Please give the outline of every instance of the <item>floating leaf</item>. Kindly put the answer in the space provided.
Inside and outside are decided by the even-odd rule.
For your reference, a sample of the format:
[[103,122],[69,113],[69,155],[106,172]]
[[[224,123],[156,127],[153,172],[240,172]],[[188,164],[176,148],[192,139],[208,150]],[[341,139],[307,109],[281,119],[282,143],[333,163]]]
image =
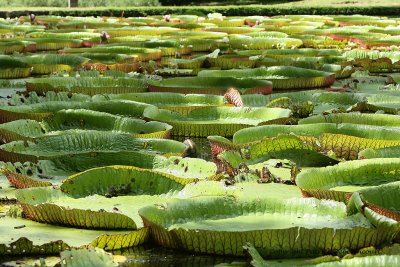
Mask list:
[[144,115],[147,118],[154,120],[166,122],[173,126],[173,135],[184,136],[196,136],[205,137],[211,135],[216,135],[231,136],[237,131],[241,129],[256,125],[273,123],[276,121],[287,119],[291,114],[290,110],[277,108],[251,108],[229,107],[205,107],[190,111],[186,116],[176,112],[153,108],[149,108],[145,110]]
[[[242,246],[251,241],[264,257],[284,257],[290,257],[309,256],[335,252],[344,247],[352,249],[378,244],[385,240],[391,240],[398,231],[398,227],[388,220],[382,221],[382,227],[375,228],[361,214],[346,216],[344,204],[331,201],[321,201],[313,199],[299,199],[293,198],[284,200],[275,198],[261,197],[236,199],[229,197],[200,197],[186,200],[172,200],[165,206],[143,208],[139,212],[147,226],[151,228],[152,235],[158,243],[170,248],[187,250],[197,253],[210,253],[222,255],[243,255]],[[353,235],[363,236],[362,240],[354,242]],[[311,215],[313,219],[309,221]]]
[[340,201],[346,202],[351,195],[347,193],[356,192],[369,187],[391,182],[398,181],[400,177],[400,159],[374,159],[358,160],[339,163],[338,165],[321,168],[313,168],[302,171],[296,178],[296,183],[302,190],[306,196],[311,196],[323,199],[334,199]]

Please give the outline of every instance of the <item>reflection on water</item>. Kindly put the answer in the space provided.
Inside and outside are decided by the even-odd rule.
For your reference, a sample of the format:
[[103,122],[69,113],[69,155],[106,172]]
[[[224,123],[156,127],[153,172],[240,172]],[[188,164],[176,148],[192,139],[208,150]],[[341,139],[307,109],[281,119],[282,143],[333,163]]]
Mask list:
[[[181,252],[154,246],[146,245],[123,250],[110,252],[115,255],[122,255],[126,257],[127,261],[121,264],[122,267],[181,267],[201,267],[214,266],[220,264],[220,266],[228,266],[222,263],[235,263],[234,267],[240,267],[251,266],[246,263],[246,258],[206,255],[196,255],[185,252]],[[29,266],[44,266],[40,264],[45,262],[45,266],[58,266],[60,258],[53,256],[34,256],[30,257],[17,257],[5,259],[0,257],[0,266],[26,267]]]
[[243,262],[243,266],[247,266],[246,259],[242,258],[221,256],[203,255],[197,255],[184,252],[180,252],[175,250],[171,250],[159,247],[145,247],[142,246],[120,251],[114,251],[113,254],[126,256],[128,261],[121,266],[127,267],[137,267],[141,266],[148,267],[161,267],[184,266],[193,267],[214,266],[223,263],[240,262],[239,261]]

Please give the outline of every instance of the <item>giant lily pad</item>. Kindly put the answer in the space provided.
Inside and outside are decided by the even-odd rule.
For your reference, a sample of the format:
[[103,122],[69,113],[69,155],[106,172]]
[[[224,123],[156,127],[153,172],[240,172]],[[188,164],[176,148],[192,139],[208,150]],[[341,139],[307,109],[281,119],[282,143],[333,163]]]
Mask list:
[[173,135],[184,136],[194,136],[205,137],[209,135],[219,135],[231,136],[240,129],[256,125],[272,123],[289,117],[291,113],[290,110],[277,108],[247,108],[225,107],[206,107],[194,110],[188,113],[186,116],[176,112],[159,109],[151,107],[145,110],[144,115],[147,118],[154,120],[166,122],[173,126]]
[[170,125],[158,122],[146,122],[142,120],[108,114],[109,113],[87,110],[78,109],[74,110],[62,110],[57,112],[40,122],[32,120],[19,120],[6,123],[0,125],[0,135],[3,141],[6,142],[29,139],[33,139],[41,136],[61,134],[65,131],[74,130],[91,130],[106,131],[131,134],[132,136],[140,138],[168,138],[170,132],[172,128]]
[[178,113],[186,114],[192,110],[199,108],[210,106],[223,106],[227,104],[223,96],[215,95],[190,94],[168,93],[162,92],[164,93],[150,92],[152,93],[140,93],[120,94],[98,95],[94,96],[93,98],[100,101],[103,101],[108,99],[113,100],[128,100],[146,103],[149,104],[154,105],[160,108],[180,112]]
[[73,198],[56,190],[43,188],[35,188],[31,189],[18,190],[17,198],[20,202],[26,218],[39,222],[78,228],[93,229],[135,229],[143,227],[142,221],[137,212],[139,208],[159,203],[163,203],[168,199],[169,195],[158,195],[152,196],[148,195],[128,196],[120,196],[117,198],[109,198],[101,196],[94,196],[79,198]]
[[[216,136],[209,136],[208,138],[211,144],[211,147],[214,158],[216,157],[220,160],[225,161],[230,164],[233,162],[229,152],[232,151],[236,152],[234,161],[249,164],[257,164],[272,159],[285,159],[290,160],[301,166],[325,166],[337,163],[338,161],[316,151],[315,146],[312,142],[307,142],[293,135],[285,135],[283,134],[276,137],[266,138],[257,142],[244,144],[235,144],[224,138]],[[229,154],[223,153],[225,150]]]
[[31,66],[28,64],[18,59],[14,58],[10,56],[2,55],[0,55],[0,79],[11,79],[28,77],[31,73]]
[[138,47],[120,46],[96,46],[89,48],[66,48],[60,51],[61,53],[70,54],[93,53],[110,53],[125,54],[133,56],[133,61],[142,61],[157,60],[161,59],[162,54],[160,49],[142,48]]
[[[224,255],[243,255],[242,246],[247,242],[252,242],[264,257],[294,257],[316,255],[335,252],[344,247],[352,249],[357,249],[366,246],[379,244],[384,240],[391,240],[399,230],[398,224],[388,220],[382,221],[382,227],[375,228],[371,223],[360,214],[346,216],[345,204],[337,202],[324,200],[291,198],[284,200],[276,198],[260,197],[250,198],[212,197],[198,197],[193,199],[181,200],[172,200],[165,206],[151,206],[144,208],[139,211],[146,225],[150,227],[152,235],[158,243],[166,247],[191,251],[197,253],[208,253]],[[353,235],[364,237],[359,241],[354,241]]]
[[300,39],[288,38],[282,38],[260,37],[255,37],[245,36],[248,38],[235,38],[230,40],[230,44],[234,49],[249,50],[254,49],[258,50],[276,48],[286,48],[299,47],[304,43]]
[[[255,127],[241,130],[235,133],[232,141],[236,144],[245,144],[261,140],[266,137],[274,137],[280,134],[288,134],[292,133],[299,136],[307,136],[318,137],[324,134],[339,134],[352,136],[374,140],[378,141],[379,139],[388,140],[399,140],[398,133],[400,129],[396,127],[374,126],[372,120],[369,122],[373,125],[356,124],[344,122],[342,123],[335,123],[331,121],[312,124],[288,125],[268,125]],[[308,121],[308,118],[300,121]]]
[[148,229],[144,228],[138,231],[123,231],[85,230],[39,223],[24,219],[5,217],[0,218],[0,255],[4,256],[17,255],[23,255],[52,254],[74,247],[81,247],[89,245],[95,246],[107,250],[112,250],[132,247],[144,243],[148,237]]
[[[267,154],[278,152],[281,153],[289,149],[300,150],[304,149],[321,153],[328,153],[333,152],[337,158],[350,159],[356,159],[360,151],[367,148],[371,148],[394,147],[399,145],[399,129],[379,126],[360,125],[343,123],[344,124],[323,123],[318,124],[288,125],[268,125],[249,128],[240,130],[234,134],[232,142],[221,137],[210,136],[209,139],[212,145],[214,151],[219,152],[230,149],[239,150],[245,150],[249,152],[249,157],[253,158],[263,155],[264,158]],[[287,153],[279,157],[289,157],[297,163],[299,160],[299,155]],[[285,136],[292,134],[296,136]],[[276,147],[278,143],[282,145]],[[283,137],[279,138],[280,134]]]
[[366,215],[372,222],[376,224],[376,219],[380,217],[379,215],[384,216],[399,222],[400,220],[400,211],[398,203],[396,200],[396,196],[398,196],[400,186],[400,182],[395,182],[368,188],[360,190],[360,191],[353,193],[349,201],[348,210],[350,214],[360,212]]
[[399,169],[400,163],[400,159],[389,158],[385,159],[369,159],[352,161],[339,163],[338,165],[321,168],[313,168],[302,171],[296,178],[296,183],[302,190],[306,196],[310,196],[327,199],[334,199],[340,201],[347,201],[351,194],[348,193],[356,192],[369,187],[391,182],[398,181],[400,178],[400,173]]
[[259,81],[252,79],[239,79],[227,77],[182,77],[178,78],[172,78],[159,81],[149,81],[149,90],[153,92],[166,92],[189,93],[195,93],[210,94],[223,95],[231,86],[244,94],[258,93],[265,94],[270,94],[272,91],[272,84],[268,81]]
[[87,196],[93,194],[108,195],[114,189],[124,186],[126,190],[121,190],[121,192],[115,192],[121,194],[126,195],[147,194],[151,195],[167,193],[170,191],[183,189],[183,185],[196,181],[196,178],[185,178],[179,177],[169,174],[156,171],[137,168],[130,166],[108,166],[88,170],[71,176],[66,179],[61,186],[61,190],[74,196]]
[[20,59],[29,64],[33,67],[32,74],[50,74],[54,72],[69,72],[89,61],[89,59],[80,56],[74,55],[69,55],[47,54],[41,54],[39,55],[25,56]]
[[360,159],[385,158],[397,158],[400,153],[400,146],[391,146],[393,147],[374,148],[376,149],[370,148],[365,149],[361,151],[360,150],[359,157]]
[[[38,188],[19,190],[17,194],[17,199],[21,204],[26,217],[36,221],[82,228],[107,229],[134,229],[144,226],[137,212],[139,208],[146,206],[164,202],[184,187],[184,185],[198,180],[198,178],[184,178],[162,172],[137,168],[130,166],[109,166],[93,169],[73,175],[66,179],[61,186],[61,190],[67,193],[49,188]],[[179,165],[184,159],[175,158]],[[163,161],[159,167],[168,163]],[[189,169],[187,161],[185,169]],[[194,176],[196,172],[190,171]]]
[[[247,244],[243,247],[252,258],[251,265],[255,267],[278,266],[293,266],[300,267],[298,266],[317,267],[355,266],[376,267],[383,267],[392,265],[395,266],[400,262],[400,256],[396,250],[396,248],[392,251],[391,247],[383,249],[382,252],[377,249],[369,247],[370,248],[361,249],[355,256],[348,254],[341,259],[337,256],[328,255],[319,257],[312,259],[288,259],[264,260],[256,249],[251,244]],[[246,263],[241,264],[232,263],[232,266],[246,266]],[[379,253],[383,255],[374,255]]]
[[314,70],[287,66],[278,66],[276,67],[271,67],[267,68],[263,67],[254,69],[243,69],[221,70],[205,70],[198,73],[199,77],[233,77],[240,78],[244,77],[249,78],[272,81],[274,89],[291,89],[310,88],[327,87],[333,84],[335,80],[335,74],[333,73]]
[[86,77],[77,78],[71,77],[54,77],[50,78],[39,78],[27,81],[26,85],[27,91],[34,91],[40,94],[49,91],[67,91],[75,93],[83,93],[91,95],[105,93],[117,93],[142,92],[146,91],[145,82],[143,79],[122,78],[100,77],[96,78]]
[[[93,131],[77,132],[70,132],[59,135],[39,137],[35,139],[35,143],[27,141],[16,141],[2,145],[0,148],[1,152],[1,160],[13,162],[30,161],[35,162],[42,159],[57,160],[63,161],[69,159],[71,163],[75,160],[78,165],[85,162],[84,158],[89,161],[91,157],[94,164],[96,156],[100,158],[114,155],[120,151],[120,156],[116,157],[112,162],[120,160],[128,153],[132,153],[130,158],[126,159],[126,161],[132,160],[141,166],[152,166],[152,161],[155,155],[160,154],[182,155],[186,147],[183,143],[171,140],[159,139],[143,139],[135,138],[127,134]],[[140,162],[140,156],[144,157]]]
[[0,109],[0,121],[1,123],[22,119],[29,119],[41,121],[45,118],[49,117],[55,112],[66,109],[84,109],[105,112],[113,114],[138,118],[143,117],[143,110],[151,105],[147,104],[126,100],[111,100],[109,101],[100,101],[96,102],[84,101],[50,101],[28,105],[10,106],[2,106]]
[[400,119],[398,116],[386,114],[374,114],[352,113],[339,113],[335,114],[322,115],[314,116],[300,120],[298,124],[303,124],[326,123],[347,123],[368,125],[372,125],[392,127],[400,127]]

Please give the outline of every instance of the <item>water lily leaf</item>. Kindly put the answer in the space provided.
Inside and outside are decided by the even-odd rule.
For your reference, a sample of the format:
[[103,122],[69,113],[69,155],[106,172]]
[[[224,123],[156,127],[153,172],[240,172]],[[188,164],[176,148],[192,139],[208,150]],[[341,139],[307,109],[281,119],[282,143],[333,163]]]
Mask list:
[[33,42],[35,43],[34,47],[34,51],[46,51],[59,50],[64,48],[68,48],[72,49],[82,47],[83,43],[83,40],[77,39],[54,38],[24,38],[24,40]]
[[360,150],[359,157],[360,159],[364,159],[381,158],[397,158],[400,152],[400,146],[392,146],[394,147],[375,148],[377,149],[368,148],[361,151]]
[[330,92],[315,90],[317,91],[300,91],[284,93],[276,93],[269,95],[262,96],[254,95],[241,95],[242,99],[245,106],[258,107],[266,106],[276,99],[289,98],[291,102],[300,107],[305,106],[305,107],[309,106],[309,101],[314,106],[313,110],[313,114],[322,114],[339,112],[356,111],[364,110],[366,105],[365,94],[359,93],[342,93]]
[[[73,227],[95,229],[135,229],[143,227],[142,221],[137,212],[140,208],[150,205],[161,204],[168,200],[172,196],[176,196],[179,190],[183,189],[184,185],[198,180],[198,178],[183,178],[151,170],[146,170],[128,166],[110,166],[90,170],[70,176],[62,183],[61,188],[65,193],[51,188],[31,188],[17,191],[17,199],[21,205],[26,218],[40,222],[65,225]],[[221,185],[212,183],[185,189],[179,196],[184,197],[210,194],[215,195],[226,194],[223,188],[219,189]]]
[[166,92],[187,93],[206,94],[223,95],[228,88],[232,87],[244,94],[253,94],[257,93],[264,94],[270,94],[272,91],[272,86],[271,82],[251,79],[240,79],[229,77],[180,77],[178,78],[172,78],[159,81],[149,81],[149,91],[154,92]]
[[41,75],[46,74],[50,74],[56,72],[69,72],[89,61],[90,59],[75,55],[44,54],[37,54],[39,55],[34,55],[21,57],[21,60],[29,64],[33,67],[32,73]]
[[336,157],[346,159],[357,159],[360,151],[369,148],[379,148],[394,147],[399,146],[400,140],[371,139],[351,136],[339,134],[323,134],[318,138],[321,151],[325,151],[327,152],[331,151],[335,153]]
[[[329,255],[307,260],[305,259],[298,259],[276,260],[264,260],[260,255],[256,249],[250,244],[246,244],[244,248],[251,258],[252,259],[251,264],[255,267],[260,267],[273,265],[274,266],[280,266],[284,267],[289,266],[305,266],[309,267],[313,266],[315,267],[352,266],[379,266],[383,267],[391,264],[396,265],[400,260],[400,255],[368,255],[362,254],[355,257],[341,259],[337,256],[333,256]],[[368,253],[370,251],[364,251]]]
[[311,196],[319,198],[332,199],[345,202],[346,203],[352,192],[356,192],[365,188],[395,181],[399,180],[399,166],[400,161],[397,159],[389,159],[372,159],[358,160],[346,162],[342,162],[337,165],[320,168],[313,168],[302,171],[296,178],[296,183],[302,190],[306,196]]
[[82,93],[92,95],[104,93],[124,93],[145,92],[146,88],[145,81],[142,79],[129,78],[123,77],[119,78],[105,77],[82,77],[78,78],[74,77],[53,77],[49,78],[39,78],[27,81],[26,84],[26,88],[28,92],[34,91],[40,94],[42,94],[48,91],[53,91],[57,92],[62,91],[66,91],[74,93]]
[[398,116],[386,114],[376,114],[354,113],[334,113],[336,114],[318,115],[299,120],[299,124],[304,124],[327,123],[347,123],[368,125],[385,126],[396,127],[400,127],[400,119]]
[[[279,257],[293,257],[319,255],[323,253],[332,253],[344,247],[355,249],[380,243],[385,239],[392,239],[399,229],[389,221],[382,222],[386,227],[375,228],[360,214],[346,217],[345,204],[331,201],[321,201],[314,199],[299,199],[293,198],[284,200],[264,197],[244,198],[235,199],[231,197],[199,197],[185,200],[172,200],[165,206],[143,208],[139,212],[145,222],[151,229],[152,235],[158,243],[166,247],[186,250],[198,253],[210,253],[222,255],[243,255],[242,246],[249,242],[253,243],[263,257],[276,257],[280,251]],[[354,242],[353,235],[362,236],[362,240]],[[311,215],[314,220],[309,220]]]
[[[149,40],[141,39],[135,39],[127,37],[120,37],[111,39],[109,44],[102,45],[106,47],[118,46],[122,46],[150,48],[160,49],[163,57],[171,56],[175,56],[175,54],[186,55],[191,54],[192,50],[192,47],[183,46],[176,40],[161,40],[153,39]],[[136,38],[138,37],[133,37]]]
[[230,45],[235,49],[247,50],[256,49],[256,50],[276,48],[287,48],[300,47],[303,43],[300,39],[288,38],[282,38],[260,37],[249,37],[247,38],[239,38],[241,39],[236,38],[230,39]]
[[66,193],[79,197],[86,196],[93,194],[108,195],[118,194],[125,195],[147,194],[154,195],[166,193],[172,190],[180,190],[187,184],[198,180],[198,178],[189,178],[179,177],[169,174],[152,170],[142,169],[131,166],[108,166],[88,170],[71,176],[66,179],[61,186],[61,190]]
[[293,125],[267,125],[244,129],[236,132],[233,138],[233,142],[236,144],[245,144],[261,140],[266,137],[274,137],[280,134],[288,134],[292,133],[299,136],[307,136],[318,137],[324,134],[340,134],[359,137],[362,138],[375,139],[398,140],[398,128],[387,127],[379,126],[348,123],[332,122],[327,123],[323,122],[322,123]]
[[267,80],[272,81],[274,90],[284,89],[317,88],[331,86],[335,80],[335,74],[330,72],[326,72],[308,69],[286,66],[266,67],[251,69],[216,70],[206,70],[199,72],[198,76],[203,77],[230,77],[241,78],[243,77],[261,80]]
[[353,193],[349,201],[348,208],[348,212],[351,214],[358,212],[365,214],[370,220],[373,224],[377,224],[376,220],[379,219],[380,215],[389,218],[398,222],[400,221],[400,208],[395,200],[395,196],[399,194],[400,182],[393,182],[363,189],[357,192]]
[[23,53],[25,51],[30,50],[30,48],[35,47],[35,43],[33,42],[27,41],[23,41],[12,38],[4,38],[4,39],[0,41],[0,51],[3,55],[4,54]]
[[[99,157],[107,157],[107,153],[115,153],[119,152],[132,153],[133,158],[136,151],[136,157],[148,153],[147,159],[152,158],[151,155],[164,154],[169,154],[182,155],[186,147],[184,144],[176,141],[163,139],[143,139],[135,138],[127,134],[109,132],[91,131],[86,131],[70,132],[59,135],[50,135],[36,138],[35,143],[27,141],[16,141],[2,145],[0,148],[1,152],[1,160],[8,162],[23,162],[27,161],[36,162],[43,159],[66,161],[67,157],[71,162],[74,161],[74,156],[81,157],[81,160],[86,157],[87,159]],[[143,162],[142,166],[148,165],[152,166],[152,160],[149,162]],[[116,159],[109,161],[114,163]]]
[[[16,196],[22,207],[25,217],[31,220],[57,225],[64,225],[72,227],[92,229],[137,229],[137,225],[130,214],[126,212],[126,208],[123,204],[126,199],[120,198],[118,203],[116,203],[116,199],[112,200],[113,204],[109,199],[94,196],[90,198],[75,199],[63,194],[57,190],[45,188],[35,188],[31,189],[18,190]],[[119,212],[113,211],[114,206]],[[116,208],[114,203],[119,205]]]
[[400,96],[384,94],[376,94],[371,96],[367,97],[367,106],[369,110],[374,112],[379,111],[383,111],[386,113],[393,114],[397,115],[400,109]]
[[237,131],[241,129],[262,124],[266,124],[278,122],[286,119],[290,116],[291,111],[287,109],[275,108],[252,108],[230,107],[205,107],[190,111],[186,116],[177,112],[154,108],[149,108],[145,110],[144,115],[148,119],[165,122],[173,126],[173,135],[184,136],[192,136],[205,137],[211,135],[216,135],[231,136]]
[[[293,49],[287,48],[289,49],[273,49],[257,50],[253,50],[237,51],[238,54],[242,55],[246,55],[250,56],[255,55],[265,55],[265,56],[277,58],[282,57],[296,57],[300,56],[305,57],[328,56],[342,56],[342,55],[339,50],[335,49],[315,49],[307,48]],[[259,34],[264,33],[263,31]]]
[[[235,133],[233,139],[233,143],[243,147],[247,144],[260,141],[266,138],[276,137],[280,134],[294,134],[306,143],[312,146],[314,150],[318,152],[327,153],[331,151],[335,153],[337,158],[350,159],[356,159],[360,151],[367,148],[376,148],[398,146],[399,142],[398,135],[399,129],[390,127],[362,125],[345,123],[341,124],[327,123],[320,123],[318,124],[284,125],[272,125],[255,127],[241,130]],[[250,146],[256,146],[254,144]]]
[[126,36],[145,35],[159,35],[164,33],[168,33],[177,31],[181,31],[181,29],[170,27],[154,27],[146,26],[144,27],[127,27],[112,29],[107,29],[107,31],[110,35],[112,37]]
[[168,195],[156,195],[152,196],[148,195],[124,196],[109,198],[103,196],[95,195],[86,197],[76,198],[51,188],[32,188],[28,189],[18,190],[16,195],[17,199],[21,205],[26,218],[43,223],[47,223],[57,225],[63,225],[71,227],[89,229],[118,229],[125,230],[142,228],[143,224],[141,219],[138,214],[139,209],[148,205],[161,204],[167,200]]
[[49,254],[54,254],[73,247],[81,247],[90,245],[107,250],[126,248],[138,245],[144,243],[148,237],[148,229],[144,228],[137,231],[117,231],[89,230],[70,228],[39,223],[24,219],[5,217],[0,218],[0,236],[2,241],[0,243],[0,255],[6,256],[9,255],[26,255]]
[[[286,159],[294,162],[298,165],[303,167],[310,166],[325,166],[335,164],[336,160],[317,152],[315,148],[315,140],[311,138],[308,142],[303,139],[293,135],[283,134],[270,138],[265,138],[258,142],[250,143],[237,146],[236,151],[240,151],[241,161],[247,164],[255,164],[266,161],[270,159]],[[222,155],[220,159],[224,159],[224,155]]]
[[186,114],[192,110],[208,106],[223,106],[227,104],[223,96],[217,95],[189,94],[169,93],[165,92],[161,93],[157,92],[152,92],[150,93],[141,93],[119,94],[97,95],[92,98],[96,101],[104,101],[108,99],[113,100],[127,100],[146,103],[156,106],[160,108],[175,111],[184,114]]
[[168,158],[160,157],[153,164],[153,171],[161,172],[183,178],[187,178],[208,179],[212,180],[216,178],[217,172],[217,167],[214,163],[206,161],[202,159],[192,158],[185,158],[173,156]]
[[122,46],[96,46],[88,48],[65,48],[59,52],[65,54],[71,54],[94,53],[106,53],[126,54],[134,57],[132,58],[134,62],[154,60],[160,60],[162,56],[161,49],[145,48],[136,47]]
[[54,131],[60,131],[72,129],[88,129],[103,130],[124,133],[130,133],[132,136],[140,138],[167,138],[172,128],[170,125],[158,122],[146,122],[142,120],[114,115],[112,115],[104,112],[77,109],[73,110],[65,110],[56,112],[54,115],[41,122],[46,132],[53,134]]
[[34,138],[50,135],[62,134],[71,130],[91,130],[106,131],[122,133],[127,133],[135,137],[142,138],[167,138],[172,130],[172,126],[159,122],[146,122],[142,120],[108,114],[104,112],[100,112],[81,109],[63,110],[59,111],[39,122],[32,120],[19,120],[6,123],[0,125],[0,136],[4,142],[20,140],[28,140],[33,141]]
[[247,26],[241,27],[228,27],[224,26],[226,27],[215,27],[207,28],[207,31],[218,32],[224,32],[230,34],[230,36],[234,34],[243,34],[257,32],[263,31],[263,29],[262,28],[250,27],[245,27]]
[[223,69],[224,70],[236,68],[254,68],[257,62],[257,58],[251,58],[247,56],[235,55],[223,55],[215,58],[208,58],[207,60],[211,65],[211,67]]
[[12,171],[8,169],[5,168],[0,171],[7,177],[7,178],[10,183],[10,184],[19,189],[25,188],[38,187],[45,187],[50,186],[53,184],[51,182],[47,181],[43,181],[34,179],[26,175],[20,174]]
[[29,105],[7,106],[2,106],[0,109],[0,120],[2,123],[21,119],[30,119],[40,121],[48,117],[53,113],[65,109],[84,109],[98,111],[123,116],[134,117],[139,118],[143,116],[143,112],[146,107],[151,106],[148,104],[126,100],[112,100],[108,101],[98,101],[94,102],[76,101],[46,101]]
[[0,55],[0,79],[7,79],[24,78],[30,76],[31,72],[31,66],[28,64],[16,58],[10,56],[4,55]]

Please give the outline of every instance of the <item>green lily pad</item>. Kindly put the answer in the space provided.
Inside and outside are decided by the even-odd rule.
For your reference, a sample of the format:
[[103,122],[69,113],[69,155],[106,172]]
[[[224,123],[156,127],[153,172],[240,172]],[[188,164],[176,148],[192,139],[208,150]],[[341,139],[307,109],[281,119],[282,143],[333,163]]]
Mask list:
[[186,116],[176,112],[153,108],[146,109],[144,113],[145,117],[153,120],[165,122],[173,126],[173,135],[203,137],[220,134],[226,136],[232,136],[237,130],[262,124],[267,124],[281,121],[286,119],[290,116],[291,111],[287,109],[275,108],[250,108],[228,107],[204,107],[204,108],[192,110]]
[[81,247],[90,245],[108,250],[120,249],[135,246],[144,243],[148,237],[148,229],[144,228],[138,231],[117,231],[89,230],[70,228],[39,223],[24,219],[17,218],[4,217],[0,219],[0,255],[4,256],[11,255],[15,255],[54,254],[73,247]]
[[335,74],[333,73],[288,66],[277,66],[266,68],[264,67],[252,69],[243,69],[221,70],[207,70],[201,71],[198,75],[201,77],[206,77],[210,78],[215,77],[233,77],[240,78],[245,77],[260,80],[265,80],[272,81],[273,87],[274,90],[285,89],[292,89],[328,87],[328,86],[332,85],[335,80]]
[[[187,147],[184,144],[176,141],[163,139],[143,139],[135,138],[129,135],[109,132],[89,131],[79,131],[77,132],[70,132],[59,135],[52,135],[40,137],[35,139],[35,143],[27,141],[16,141],[2,145],[0,148],[1,160],[13,162],[23,162],[27,161],[36,162],[39,160],[51,160],[61,165],[66,164],[74,169],[79,169],[78,165],[83,165],[90,166],[90,162],[95,166],[99,164],[108,165],[114,162],[130,162],[141,166],[152,167],[155,155],[182,155]],[[127,155],[131,156],[124,159]]]
[[[344,247],[355,249],[370,245],[378,244],[384,240],[391,240],[399,230],[398,225],[387,221],[381,223],[387,223],[386,227],[375,228],[360,214],[346,217],[345,204],[332,201],[321,201],[314,199],[303,199],[291,198],[285,200],[265,197],[241,198],[237,199],[230,197],[201,197],[184,200],[171,200],[166,206],[150,207],[143,208],[139,212],[146,224],[151,227],[152,234],[156,241],[164,246],[176,249],[182,249],[198,253],[208,253],[224,255],[243,255],[242,246],[247,242],[253,242],[263,257],[275,257],[279,254],[287,258],[292,257],[319,255],[323,253],[332,253]],[[363,235],[363,240],[359,242],[354,242],[353,235]]]
[[172,127],[167,124],[159,122],[146,122],[142,120],[127,117],[123,117],[102,112],[80,109],[70,109],[58,111],[40,122],[32,120],[19,120],[6,123],[0,125],[0,137],[6,142],[21,140],[29,140],[33,141],[34,138],[50,135],[56,135],[65,133],[71,130],[88,130],[107,131],[119,133],[126,133],[139,138],[164,138],[168,137]]
[[311,196],[323,199],[334,199],[340,201],[346,202],[353,192],[356,192],[370,187],[392,182],[398,181],[400,177],[400,173],[399,169],[400,159],[391,158],[385,159],[372,159],[358,160],[339,163],[338,165],[325,167],[326,168],[311,168],[303,171],[296,177],[296,183],[307,196]]
[[264,94],[270,94],[272,91],[272,83],[268,81],[264,81],[251,79],[240,79],[229,77],[222,77],[183,77],[166,79],[159,81],[149,81],[149,90],[152,92],[166,92],[207,94],[222,95],[231,87],[235,88],[244,94],[253,94],[257,93]]

